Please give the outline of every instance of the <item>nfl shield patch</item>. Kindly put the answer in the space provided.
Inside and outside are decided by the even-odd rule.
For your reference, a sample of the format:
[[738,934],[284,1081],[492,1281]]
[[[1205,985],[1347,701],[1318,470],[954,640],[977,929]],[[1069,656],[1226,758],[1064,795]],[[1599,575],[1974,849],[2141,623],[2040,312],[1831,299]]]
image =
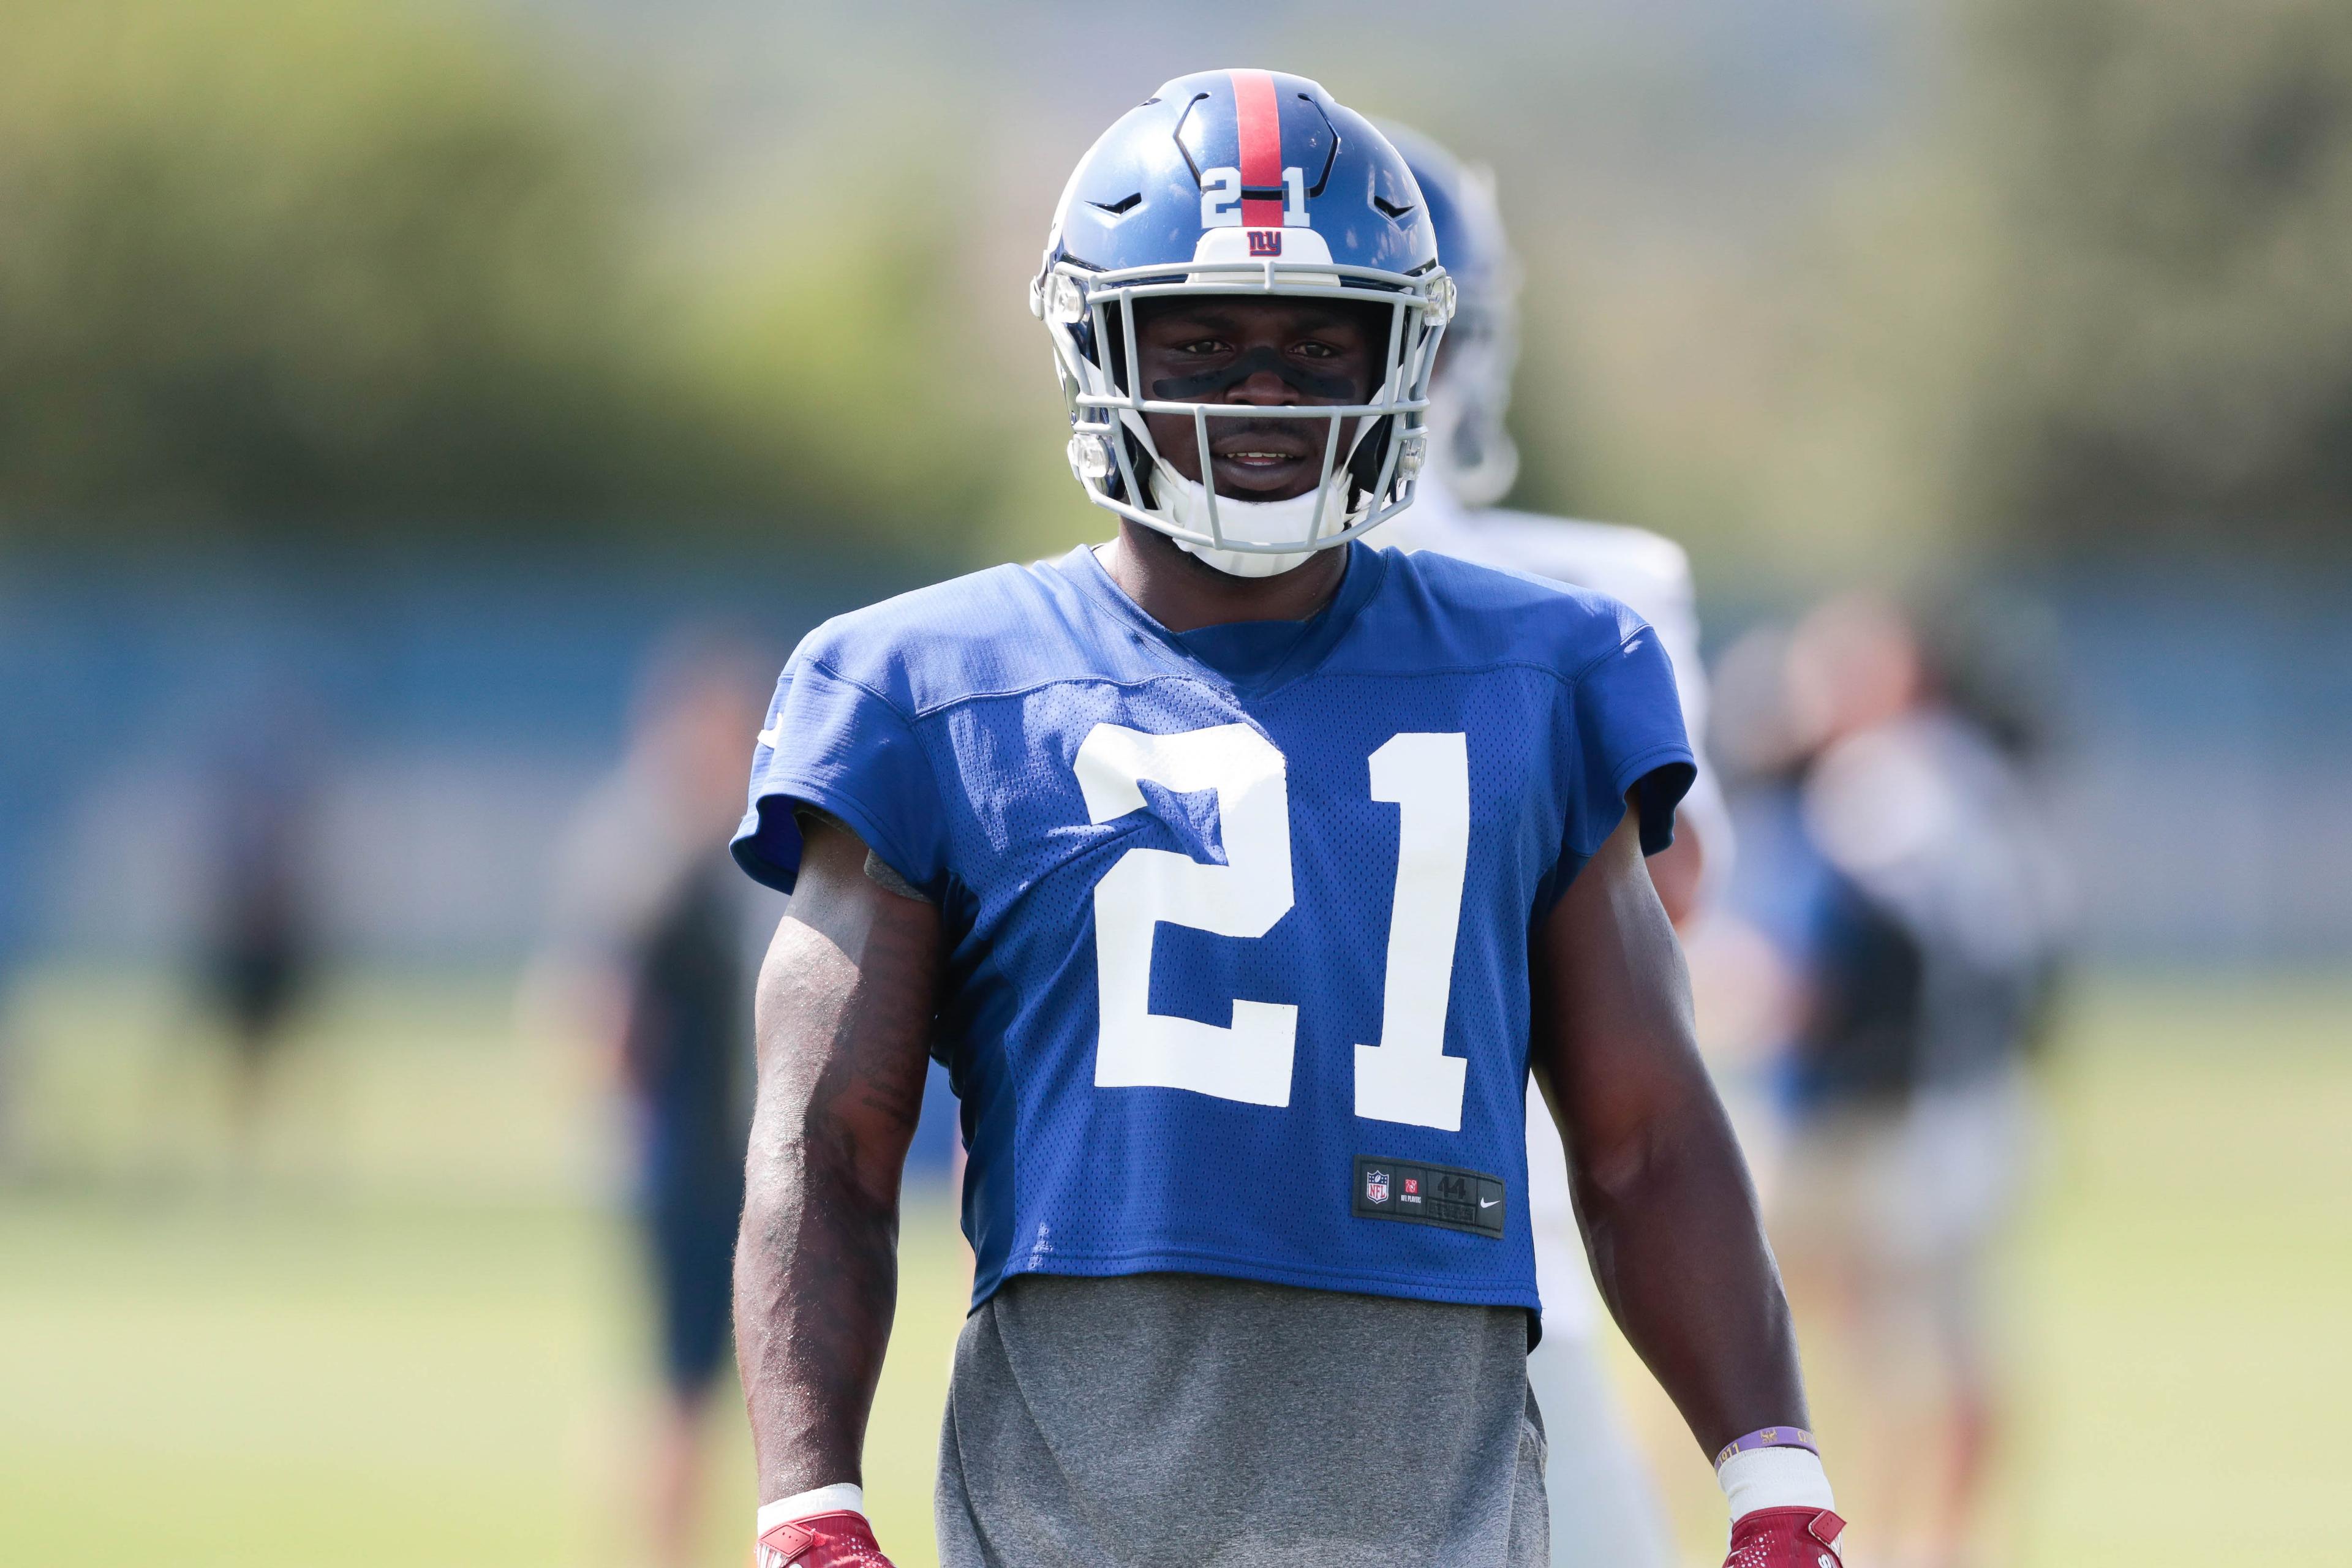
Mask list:
[[1389,1197],[1389,1178],[1386,1171],[1371,1170],[1367,1173],[1365,1191],[1367,1199],[1373,1204],[1385,1204]]

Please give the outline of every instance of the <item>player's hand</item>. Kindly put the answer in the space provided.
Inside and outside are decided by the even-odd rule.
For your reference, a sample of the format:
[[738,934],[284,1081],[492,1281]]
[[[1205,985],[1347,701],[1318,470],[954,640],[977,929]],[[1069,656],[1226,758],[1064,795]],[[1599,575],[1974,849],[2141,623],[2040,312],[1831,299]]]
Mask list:
[[1742,1516],[1734,1525],[1725,1568],[1841,1568],[1842,1559],[1837,1543],[1846,1522],[1833,1511],[1809,1508],[1759,1508]]
[[845,1510],[778,1524],[759,1537],[755,1557],[759,1568],[893,1568],[875,1540],[868,1521],[861,1514]]

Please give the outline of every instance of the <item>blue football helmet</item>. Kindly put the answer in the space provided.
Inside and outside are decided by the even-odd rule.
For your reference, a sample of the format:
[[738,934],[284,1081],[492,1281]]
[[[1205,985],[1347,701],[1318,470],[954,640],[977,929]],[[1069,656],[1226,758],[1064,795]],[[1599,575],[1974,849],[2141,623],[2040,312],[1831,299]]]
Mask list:
[[[1408,164],[1370,123],[1301,76],[1234,68],[1174,79],[1111,127],[1080,162],[1062,195],[1029,301],[1049,330],[1073,427],[1067,450],[1072,470],[1094,503],[1171,536],[1193,553],[1234,575],[1272,575],[1360,534],[1408,506],[1428,447],[1424,421],[1429,377],[1455,296]],[[1271,407],[1146,396],[1126,374],[1136,360],[1133,304],[1141,299],[1186,293],[1332,297],[1335,292],[1390,308],[1383,380],[1365,404]],[[1307,494],[1287,500],[1247,502],[1184,478],[1156,453],[1145,415],[1189,416],[1205,453],[1211,419],[1289,417],[1327,422],[1322,480]]]
[[1441,255],[1458,291],[1458,310],[1448,330],[1443,374],[1431,393],[1429,468],[1465,505],[1478,507],[1499,503],[1516,480],[1519,458],[1506,424],[1518,346],[1517,296],[1522,274],[1505,231],[1491,169],[1465,163],[1426,136],[1405,127],[1387,123],[1381,128],[1411,167],[1426,204]]

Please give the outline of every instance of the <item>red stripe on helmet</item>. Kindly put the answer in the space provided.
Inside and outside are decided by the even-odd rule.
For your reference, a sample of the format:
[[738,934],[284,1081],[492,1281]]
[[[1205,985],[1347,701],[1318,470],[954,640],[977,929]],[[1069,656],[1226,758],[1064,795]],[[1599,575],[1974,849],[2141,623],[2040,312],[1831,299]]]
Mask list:
[[[1245,190],[1278,190],[1282,185],[1282,140],[1277,93],[1271,73],[1257,69],[1235,69],[1230,72],[1235,96],[1241,182]],[[1250,227],[1281,227],[1285,220],[1282,197],[1244,196],[1242,205],[1242,223]]]

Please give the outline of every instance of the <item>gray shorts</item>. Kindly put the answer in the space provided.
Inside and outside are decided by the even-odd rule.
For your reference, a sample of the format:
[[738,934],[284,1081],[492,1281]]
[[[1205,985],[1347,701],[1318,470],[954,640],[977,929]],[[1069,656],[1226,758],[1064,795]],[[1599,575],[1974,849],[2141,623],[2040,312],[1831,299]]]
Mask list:
[[1548,1557],[1543,1430],[1528,1388],[1525,1312],[1312,1290],[1203,1276],[1160,1274],[1097,1279],[1026,1275],[1010,1281],[968,1319],[959,1340],[942,1436],[936,1508],[940,1556],[946,1568],[1272,1568],[1488,1565],[1541,1568]]

